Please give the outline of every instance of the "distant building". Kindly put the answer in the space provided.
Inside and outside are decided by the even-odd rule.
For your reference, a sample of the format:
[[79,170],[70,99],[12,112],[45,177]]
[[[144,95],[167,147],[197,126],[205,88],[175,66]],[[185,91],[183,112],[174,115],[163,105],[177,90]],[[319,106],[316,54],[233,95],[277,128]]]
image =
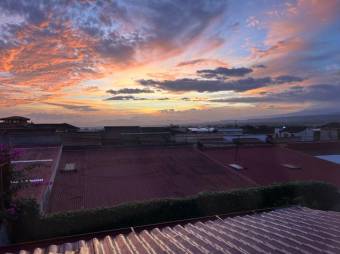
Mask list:
[[171,136],[170,128],[166,127],[151,127],[129,126],[105,126],[102,135],[102,140],[103,144],[108,145],[155,145],[160,144],[158,145],[169,144]]
[[75,126],[66,123],[62,123],[58,124],[58,123],[56,124],[32,124],[30,127],[37,130],[53,130],[56,132],[74,132],[79,130],[79,128]]
[[217,132],[222,133],[227,136],[232,136],[243,135],[243,129],[241,128],[219,128],[218,127]]
[[319,128],[297,127],[288,127],[276,128],[274,134],[276,139],[294,139],[297,141],[325,141],[336,140],[340,139],[340,125],[338,129],[338,125],[333,124],[325,125]]
[[235,143],[263,143],[267,142],[268,136],[269,135],[264,134],[260,134],[254,135],[246,134],[244,135],[228,135],[224,136],[224,140],[228,142]]
[[10,128],[23,127],[28,125],[32,123],[28,122],[30,121],[30,119],[25,117],[17,116],[12,116],[10,117],[1,118],[0,121],[0,128]]
[[196,128],[188,128],[189,131],[193,133],[209,133],[216,132],[216,129],[215,128],[211,128],[205,127],[200,128],[194,127]]
[[340,123],[338,122],[334,122],[321,126],[322,133],[321,131],[321,140],[340,140]]
[[304,130],[297,133],[295,133],[295,137],[299,137],[300,141],[317,141],[321,139],[321,130],[318,128],[305,128]]
[[275,136],[275,138],[289,138],[298,136],[299,134],[300,133],[306,130],[306,127],[300,126],[287,126],[289,127],[284,126],[280,128],[275,128],[274,134]]

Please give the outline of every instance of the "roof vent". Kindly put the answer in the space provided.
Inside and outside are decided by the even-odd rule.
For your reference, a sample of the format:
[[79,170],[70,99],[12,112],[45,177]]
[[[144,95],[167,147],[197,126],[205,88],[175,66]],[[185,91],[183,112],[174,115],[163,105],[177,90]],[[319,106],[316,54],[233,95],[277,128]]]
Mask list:
[[302,167],[297,165],[291,164],[281,164],[282,166],[292,170],[301,170],[302,168]]
[[64,172],[75,172],[76,170],[76,164],[74,163],[66,163],[64,168],[63,171]]
[[244,167],[238,164],[232,163],[233,164],[228,164],[228,166],[236,170],[241,170],[246,169]]

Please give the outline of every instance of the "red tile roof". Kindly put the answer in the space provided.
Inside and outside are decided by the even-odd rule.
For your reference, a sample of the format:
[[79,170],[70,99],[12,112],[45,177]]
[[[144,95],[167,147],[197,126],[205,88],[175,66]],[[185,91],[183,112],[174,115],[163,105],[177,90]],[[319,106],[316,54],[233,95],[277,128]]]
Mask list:
[[[119,253],[123,254],[142,253],[240,253],[248,254],[267,253],[326,253],[333,254],[340,253],[340,213],[327,211],[313,210],[308,208],[294,207],[250,215],[223,218],[218,217],[205,221],[199,221],[171,226],[160,226],[148,229],[140,230],[132,228],[125,233],[109,235],[89,240],[79,240],[75,242],[66,242],[48,246],[41,246],[35,249],[34,253],[85,253],[89,254],[96,253],[103,253],[108,254]],[[20,248],[13,248],[15,253],[19,253]],[[21,254],[33,253],[22,251]]]

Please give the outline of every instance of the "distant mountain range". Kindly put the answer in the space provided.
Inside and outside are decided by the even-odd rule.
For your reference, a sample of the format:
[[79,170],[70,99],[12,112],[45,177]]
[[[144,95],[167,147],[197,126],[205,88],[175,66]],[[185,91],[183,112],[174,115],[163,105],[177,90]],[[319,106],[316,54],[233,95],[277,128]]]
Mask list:
[[318,114],[306,112],[297,112],[273,117],[259,118],[243,120],[224,120],[216,122],[207,123],[207,125],[233,125],[237,122],[237,125],[243,125],[247,124],[258,125],[273,125],[277,126],[284,125],[300,125],[317,126],[332,122],[340,122],[340,112],[326,113],[322,114]]

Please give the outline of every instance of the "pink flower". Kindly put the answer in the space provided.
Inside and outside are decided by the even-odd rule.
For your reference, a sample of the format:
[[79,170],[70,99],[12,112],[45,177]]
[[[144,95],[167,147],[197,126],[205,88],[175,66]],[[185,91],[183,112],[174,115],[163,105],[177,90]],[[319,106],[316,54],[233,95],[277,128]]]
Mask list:
[[13,207],[7,209],[7,213],[12,216],[16,215],[16,211],[17,212],[15,208]]
[[10,154],[11,159],[16,159],[23,155],[23,153],[24,153],[22,149],[13,149]]
[[7,146],[3,144],[0,144],[0,152],[2,152],[2,151],[7,149]]

